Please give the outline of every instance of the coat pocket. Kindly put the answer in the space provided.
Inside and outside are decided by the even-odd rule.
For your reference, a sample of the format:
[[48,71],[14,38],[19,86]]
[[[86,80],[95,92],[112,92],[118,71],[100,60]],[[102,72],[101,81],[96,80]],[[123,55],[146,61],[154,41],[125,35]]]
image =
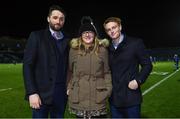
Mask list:
[[96,103],[99,103],[97,104],[101,103],[105,103],[106,100],[108,96],[106,87],[96,87]]

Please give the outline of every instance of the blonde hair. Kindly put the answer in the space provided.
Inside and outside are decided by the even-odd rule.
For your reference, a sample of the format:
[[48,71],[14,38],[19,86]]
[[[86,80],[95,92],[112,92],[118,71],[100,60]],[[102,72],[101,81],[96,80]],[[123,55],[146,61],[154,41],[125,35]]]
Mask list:
[[81,38],[81,37],[77,38],[73,38],[70,43],[70,47],[74,49],[78,50],[80,55],[86,55],[87,54],[87,50],[89,50],[91,54],[92,53],[95,53],[97,56],[99,52],[99,46],[108,47],[109,45],[109,40],[105,39],[98,39],[96,36],[91,46],[89,47],[92,49],[87,49],[87,48],[86,44],[84,44]]
[[121,19],[117,17],[110,17],[106,19],[103,24],[103,25],[105,29],[106,24],[110,22],[115,22],[119,25],[121,25]]

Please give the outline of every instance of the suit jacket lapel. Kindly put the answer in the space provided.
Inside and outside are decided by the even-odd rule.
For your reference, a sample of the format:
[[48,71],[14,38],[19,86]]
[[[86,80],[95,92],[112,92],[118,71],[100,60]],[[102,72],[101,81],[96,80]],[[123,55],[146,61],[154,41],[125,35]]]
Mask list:
[[50,54],[50,56],[54,54],[56,56],[56,60],[58,58],[57,55],[58,57],[57,52],[57,48],[55,42],[52,40],[54,40],[49,30],[47,28],[46,31],[44,33],[44,38],[48,49],[47,50]]
[[64,37],[62,40],[61,38],[62,42],[61,40],[61,45],[60,50],[61,48],[60,52],[62,55],[65,51],[67,46],[67,42],[68,43],[66,38]]

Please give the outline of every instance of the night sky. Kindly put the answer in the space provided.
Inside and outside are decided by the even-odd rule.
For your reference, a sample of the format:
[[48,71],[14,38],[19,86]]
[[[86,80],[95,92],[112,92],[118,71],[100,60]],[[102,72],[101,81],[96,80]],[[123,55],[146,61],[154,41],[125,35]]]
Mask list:
[[57,4],[64,8],[67,13],[66,23],[63,29],[67,32],[72,36],[76,36],[80,24],[80,20],[82,16],[91,16],[98,31],[101,37],[105,37],[104,30],[102,25],[104,21],[107,17],[114,16],[122,18],[123,32],[130,36],[142,38],[147,48],[177,47],[180,47],[180,1],[178,0],[158,1],[160,0],[146,0],[142,1],[138,0],[92,0],[23,0],[8,0],[4,1],[1,1],[0,8],[1,21],[0,24],[0,36],[8,35],[9,36],[21,37],[28,38],[30,31],[41,29],[46,27],[47,23],[46,19],[48,11],[49,6],[53,4]]

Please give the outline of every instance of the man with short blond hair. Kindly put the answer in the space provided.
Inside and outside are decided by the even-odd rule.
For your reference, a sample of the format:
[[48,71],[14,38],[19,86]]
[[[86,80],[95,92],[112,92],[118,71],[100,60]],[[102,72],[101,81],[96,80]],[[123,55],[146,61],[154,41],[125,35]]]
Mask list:
[[[140,118],[140,114],[142,98],[140,87],[145,81],[149,75],[152,69],[152,65],[149,56],[141,39],[130,37],[126,35],[121,33],[122,30],[121,19],[117,17],[108,17],[103,24],[105,31],[110,38],[112,42],[109,48],[109,63],[112,76],[113,88],[112,94],[110,98],[110,108],[112,116],[112,118]],[[141,68],[138,67],[141,66]]]

